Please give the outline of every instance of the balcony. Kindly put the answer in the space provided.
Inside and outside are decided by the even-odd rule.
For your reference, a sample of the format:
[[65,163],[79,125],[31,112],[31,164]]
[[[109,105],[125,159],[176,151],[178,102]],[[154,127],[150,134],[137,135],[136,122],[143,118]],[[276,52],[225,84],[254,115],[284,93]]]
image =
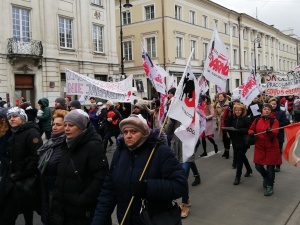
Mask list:
[[42,43],[41,41],[33,40],[26,38],[27,39],[13,38],[9,38],[8,41],[8,53],[11,55],[19,55],[34,56],[41,57],[43,54],[43,48]]

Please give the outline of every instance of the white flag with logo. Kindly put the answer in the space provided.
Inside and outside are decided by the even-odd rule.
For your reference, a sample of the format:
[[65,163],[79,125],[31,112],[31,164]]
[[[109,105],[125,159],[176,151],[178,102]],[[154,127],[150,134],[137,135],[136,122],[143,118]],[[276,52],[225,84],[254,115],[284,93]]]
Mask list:
[[241,99],[240,99],[243,104],[248,106],[249,105],[250,105],[253,99],[258,96],[260,92],[258,86],[257,87],[257,82],[254,75],[253,70],[252,71],[249,76],[246,83],[245,82],[244,87],[241,93]]
[[207,58],[204,65],[203,74],[207,80],[215,84],[221,88],[223,90],[225,90],[228,77],[229,69],[229,55],[227,51],[226,47],[222,41],[221,41],[217,30],[216,27],[215,27],[211,42],[210,42],[208,50]]
[[172,75],[168,77],[167,91],[173,87],[175,87],[174,80],[174,76]]
[[[179,121],[186,127],[190,126],[193,119],[196,107],[198,103],[199,93],[199,85],[196,78],[193,73],[191,69],[191,62],[190,64],[192,53],[190,56],[179,85],[177,87],[176,92],[172,100],[170,107],[168,111],[168,115],[169,117]],[[193,54],[194,48],[192,52]]]
[[205,95],[206,93],[209,89],[209,87],[206,80],[204,76],[200,76],[199,81],[200,96],[201,95]]

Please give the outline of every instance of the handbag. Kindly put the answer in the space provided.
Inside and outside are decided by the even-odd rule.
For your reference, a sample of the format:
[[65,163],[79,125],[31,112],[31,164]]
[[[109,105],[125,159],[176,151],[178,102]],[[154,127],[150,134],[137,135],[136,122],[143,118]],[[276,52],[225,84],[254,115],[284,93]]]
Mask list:
[[245,146],[250,147],[251,145],[255,145],[256,137],[257,136],[251,135],[243,135],[243,142]]
[[148,200],[142,200],[142,205],[140,213],[140,217],[144,225],[181,225],[181,211],[176,201],[174,201],[164,209],[155,210],[151,210],[147,201]]

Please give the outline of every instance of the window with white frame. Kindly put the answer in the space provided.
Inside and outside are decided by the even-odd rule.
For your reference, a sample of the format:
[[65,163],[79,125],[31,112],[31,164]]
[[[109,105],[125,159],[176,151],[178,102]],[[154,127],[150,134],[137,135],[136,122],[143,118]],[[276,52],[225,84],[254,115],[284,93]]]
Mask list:
[[247,51],[244,51],[244,64],[245,66],[249,64],[248,63]]
[[154,5],[148,5],[150,6],[145,6],[145,19],[148,20],[154,19],[154,15],[155,17],[154,12]]
[[65,48],[71,48],[73,47],[72,42],[72,20],[67,18],[61,17],[59,17],[59,33],[60,43],[60,47]]
[[189,17],[190,20],[191,25],[192,24],[196,24],[196,15],[195,11],[190,10],[189,15],[190,15],[190,19]]
[[268,55],[266,53],[265,58],[266,66],[268,66]]
[[175,19],[180,20],[182,20],[182,10],[181,6],[175,5]]
[[202,26],[206,28],[207,28],[208,21],[206,20],[208,20],[206,15],[203,15],[202,18]]
[[285,51],[285,44],[282,45],[282,50]]
[[268,38],[269,37],[265,36],[265,45],[268,46]]
[[197,53],[196,55],[197,47],[197,41],[195,40],[190,40],[190,47],[191,53],[193,48],[194,50],[193,54],[191,58],[193,59],[197,59],[196,58]]
[[125,61],[129,61],[133,60],[132,47],[132,42],[130,41],[124,41],[123,44],[123,51],[124,49],[123,56]]
[[233,26],[232,29],[232,36],[235,37],[236,37],[236,26]]
[[279,59],[279,69],[280,71],[282,67],[281,63],[281,59]]
[[92,4],[99,5],[97,6],[102,6],[102,1],[100,0],[91,0]]
[[216,27],[217,29],[218,27],[218,20],[216,19],[214,19],[214,23]]
[[182,58],[183,56],[183,38],[181,37],[176,37],[176,57],[178,58]]
[[207,59],[208,49],[208,43],[203,43],[203,60],[205,61]]
[[12,8],[13,26],[13,37],[21,41],[28,42],[30,39],[30,29],[29,14],[29,10],[24,9],[16,7],[14,7]]
[[285,70],[285,60],[283,60],[283,70]]
[[238,64],[237,60],[238,56],[237,55],[237,49],[233,49],[233,61],[234,65],[237,65]]
[[131,12],[129,10],[125,10],[127,11],[122,12],[122,17],[123,25],[126,25],[131,24]]
[[240,86],[240,79],[235,79],[235,86],[236,88]]
[[104,29],[103,26],[95,25],[93,25],[93,48],[94,52],[99,52],[103,53],[104,52],[104,48],[103,37],[104,37],[103,33]]
[[154,37],[150,37],[145,39],[146,43],[146,48],[148,53],[151,58],[153,58],[157,57],[156,50],[156,38]]
[[228,34],[228,23],[224,23],[224,33],[227,34]]
[[253,41],[254,40],[254,36],[252,31],[250,34],[251,41]]

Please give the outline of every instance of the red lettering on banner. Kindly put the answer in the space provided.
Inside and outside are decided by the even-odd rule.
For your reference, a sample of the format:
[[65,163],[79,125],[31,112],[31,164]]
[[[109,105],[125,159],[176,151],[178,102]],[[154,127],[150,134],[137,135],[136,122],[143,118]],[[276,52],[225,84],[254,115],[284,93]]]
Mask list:
[[244,88],[242,92],[242,97],[245,97],[247,93],[249,93],[250,90],[255,86],[256,86],[256,82],[254,78],[253,79],[253,75],[250,80],[250,81],[247,82],[244,86]]
[[84,85],[80,83],[68,83],[68,93],[74,93],[83,94],[82,89],[81,91],[81,87]]
[[[212,53],[210,60],[209,67],[213,69],[215,71],[225,76],[228,76],[229,68],[228,61],[225,56],[220,55],[219,54],[217,58],[214,58],[214,56]],[[223,60],[224,62],[224,63],[222,62]]]

